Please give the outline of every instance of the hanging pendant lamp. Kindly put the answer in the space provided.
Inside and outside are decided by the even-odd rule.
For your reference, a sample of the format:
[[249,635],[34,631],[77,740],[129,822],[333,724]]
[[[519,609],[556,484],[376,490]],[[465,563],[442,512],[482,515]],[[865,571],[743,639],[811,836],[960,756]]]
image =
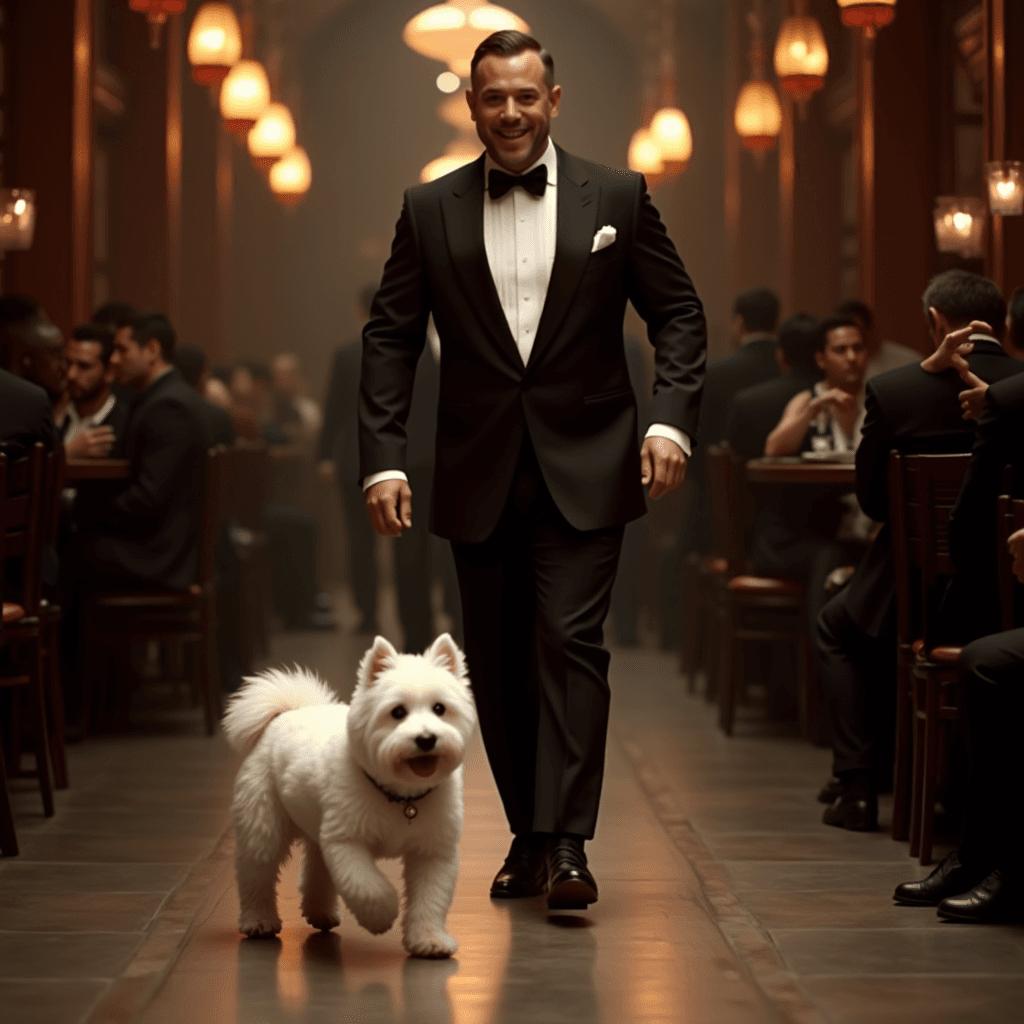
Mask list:
[[150,46],[155,49],[159,48],[162,28],[170,15],[179,14],[185,10],[187,0],[129,0],[129,8],[134,11],[145,14],[150,27]]
[[234,11],[229,4],[222,2],[207,2],[197,11],[190,30],[187,48],[188,58],[192,68],[192,78],[198,84],[212,88],[218,87],[242,55],[241,29]]
[[243,59],[234,65],[222,83],[220,93],[220,112],[227,129],[238,134],[247,133],[255,124],[270,103],[270,85],[264,66],[256,60]]
[[253,162],[261,171],[268,172],[275,163],[295,146],[296,134],[294,121],[288,107],[282,103],[274,102],[269,104],[263,113],[250,130],[247,137],[247,147]]
[[781,25],[774,52],[774,68],[781,88],[792,97],[799,107],[801,116],[805,114],[808,101],[812,95],[823,87],[829,64],[829,55],[824,35],[820,25],[816,18],[805,14],[806,0],[798,4],[798,13],[786,18]]
[[311,165],[305,149],[300,146],[295,146],[273,164],[269,173],[269,185],[276,201],[289,208],[297,206],[305,197],[311,185],[312,175]]

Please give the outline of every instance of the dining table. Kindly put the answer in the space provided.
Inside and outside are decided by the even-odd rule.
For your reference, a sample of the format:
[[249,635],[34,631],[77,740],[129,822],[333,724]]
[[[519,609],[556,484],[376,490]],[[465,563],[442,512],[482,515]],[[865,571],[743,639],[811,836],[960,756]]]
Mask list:
[[746,474],[748,481],[755,483],[778,484],[800,484],[831,485],[852,490],[856,483],[856,470],[853,462],[845,461],[808,460],[798,457],[762,457],[749,460],[746,464]]
[[125,479],[129,474],[129,461],[125,459],[85,458],[67,459],[65,470],[65,483],[70,484],[77,484],[85,481],[98,480]]

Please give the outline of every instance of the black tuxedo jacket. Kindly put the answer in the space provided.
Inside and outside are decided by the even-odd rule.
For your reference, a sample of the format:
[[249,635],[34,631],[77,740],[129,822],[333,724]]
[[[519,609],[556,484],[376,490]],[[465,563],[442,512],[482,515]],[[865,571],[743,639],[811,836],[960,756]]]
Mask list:
[[204,481],[205,453],[215,440],[211,424],[200,407],[201,400],[177,369],[171,369],[138,397],[132,408],[125,436],[125,457],[130,461],[129,482],[105,507],[91,511],[83,525],[98,530],[92,538],[96,560],[105,572],[185,590],[195,581],[198,564],[198,548]]
[[50,401],[44,389],[0,368],[0,441],[27,447],[40,440],[48,447],[52,447],[57,439]]
[[746,388],[738,393],[733,401],[725,436],[733,449],[746,458],[758,458],[763,456],[767,438],[780,421],[788,403],[800,392],[811,389],[820,378],[820,374],[805,369],[795,369],[780,377]]
[[[484,157],[432,183],[408,190],[389,260],[364,334],[359,413],[361,478],[383,470],[406,469],[407,427],[414,375],[431,310],[442,342],[431,530],[455,541],[480,542],[491,533],[505,505],[525,432],[529,432],[544,479],[560,511],[575,529],[590,530],[621,525],[645,513],[637,439],[638,417],[624,353],[623,319],[628,300],[646,322],[655,353],[655,379],[651,418],[696,436],[706,347],[706,327],[702,305],[638,174],[610,169],[558,151],[557,243],[549,287],[532,353],[524,366],[502,310],[487,261],[483,236]],[[616,242],[592,254],[593,235],[606,224],[616,228]]]
[[[875,539],[850,582],[845,597],[853,622],[868,635],[877,636],[894,628],[895,587],[888,520],[888,460],[890,451],[898,450],[908,454],[969,452],[974,436],[973,425],[963,420],[958,396],[965,386],[954,369],[935,375],[922,370],[919,364],[912,364],[875,376],[866,384],[864,433],[856,457],[858,500],[865,513],[878,522],[886,523]],[[1011,376],[1024,369],[1024,364],[1010,358],[997,343],[980,339],[967,359],[972,372],[989,384]]]
[[1024,372],[990,385],[986,393],[984,409],[978,424],[972,453],[957,502],[951,512],[949,541],[956,572],[948,587],[939,622],[940,634],[960,643],[1002,630],[998,590],[998,562],[1008,554],[999,549],[995,510],[998,496],[1003,493],[1004,470],[1008,465],[1012,468],[1011,493],[1016,498],[1024,494]]

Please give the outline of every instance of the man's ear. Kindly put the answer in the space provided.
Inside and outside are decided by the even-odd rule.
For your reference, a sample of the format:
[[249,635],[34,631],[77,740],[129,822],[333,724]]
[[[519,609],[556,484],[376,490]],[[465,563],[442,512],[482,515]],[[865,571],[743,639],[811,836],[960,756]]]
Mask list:
[[827,367],[827,365],[824,351],[816,351],[814,354],[815,363],[820,370],[825,371]]
[[789,372],[790,368],[782,347],[777,345],[775,351],[775,359],[779,369],[782,374]]
[[472,121],[476,122],[475,105],[475,92],[471,89],[466,89],[465,96],[470,112]]
[[562,91],[561,86],[555,84],[549,91],[549,97],[551,108],[551,117],[554,118],[558,116]]

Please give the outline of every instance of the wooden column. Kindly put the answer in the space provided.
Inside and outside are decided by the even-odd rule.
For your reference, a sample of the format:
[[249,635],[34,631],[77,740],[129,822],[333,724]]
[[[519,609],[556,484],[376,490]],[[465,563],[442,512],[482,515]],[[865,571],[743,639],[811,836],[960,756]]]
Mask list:
[[858,130],[855,150],[856,154],[858,181],[857,199],[858,203],[860,298],[870,306],[875,306],[875,111],[874,88],[875,84],[874,37],[860,31],[858,42]]
[[178,324],[181,310],[182,219],[182,78],[183,52],[182,21],[181,17],[172,17],[165,27],[165,43],[167,50],[167,75],[165,129],[167,248],[166,310],[172,324]]
[[780,99],[782,110],[782,125],[779,142],[779,294],[782,318],[786,317],[795,312],[796,292],[795,151],[795,134],[794,101],[788,94],[782,93]]
[[30,251],[8,254],[5,264],[5,290],[27,294],[39,302],[65,333],[87,316],[91,303],[92,267],[91,230],[92,221],[93,53],[93,0],[67,0],[61,3],[44,3],[39,0],[8,0],[8,120],[5,184],[36,189],[37,217],[34,245]]

